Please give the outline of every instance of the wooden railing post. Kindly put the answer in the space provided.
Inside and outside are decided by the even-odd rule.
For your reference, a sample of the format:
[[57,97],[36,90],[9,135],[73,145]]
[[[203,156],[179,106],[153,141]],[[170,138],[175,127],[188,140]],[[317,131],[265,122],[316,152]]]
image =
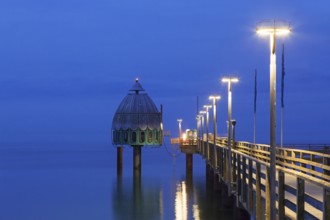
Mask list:
[[223,179],[226,183],[227,181],[227,155],[226,157],[227,152],[225,148],[223,148],[223,174],[222,172]]
[[256,163],[256,220],[261,220],[262,218],[262,214],[261,197],[261,172],[260,163]]
[[[294,160],[296,157],[295,152],[293,151],[291,151],[291,156]],[[293,165],[294,163],[295,165],[295,161],[293,160],[291,160]]]
[[[206,142],[207,156],[207,161],[209,162],[211,156],[210,153],[210,146],[208,140],[208,139],[207,137]],[[206,135],[208,136],[208,134]]]
[[304,197],[305,193],[305,181],[302,179],[298,177],[297,179],[297,183],[296,200],[296,219],[304,219],[304,213],[305,209],[304,205],[305,201]]
[[[304,158],[304,153],[300,152],[300,167],[302,167],[306,168],[306,164],[303,162]],[[302,173],[307,173],[303,171],[302,171]]]
[[248,171],[248,196],[249,200],[248,204],[249,204],[248,208],[251,214],[253,211],[253,204],[254,206],[253,199],[253,185],[252,181],[253,173],[253,162],[250,158],[248,164],[249,164]]
[[[329,166],[330,166],[330,158],[327,157],[323,157],[323,164]],[[325,175],[330,175],[330,170],[323,169],[325,170],[323,171]]]
[[279,172],[278,170],[278,213],[279,219],[285,219],[285,176],[284,172],[280,170]]
[[270,168],[268,167],[266,167],[266,183],[265,181],[266,186],[266,190],[265,194],[266,196],[266,200],[265,204],[266,214],[265,213],[266,220],[270,220],[271,217],[270,214],[271,209],[270,204],[270,198],[272,195],[270,193]]
[[330,191],[328,189],[324,189],[323,198],[323,220],[330,220]]
[[223,151],[222,149],[224,148],[220,147],[219,149],[218,156],[219,171],[220,177],[224,178],[223,177]]
[[242,201],[243,203],[247,201],[247,192],[246,181],[247,177],[246,172],[246,159],[244,156],[242,159]]
[[[310,159],[313,163],[315,160],[315,155],[313,154],[310,155]],[[315,166],[311,165],[311,168],[314,172],[315,170]],[[313,173],[312,176],[315,176]]]
[[[323,198],[323,220],[330,220],[330,190],[326,189],[324,189]],[[324,165],[330,166],[330,158],[326,157],[324,157],[323,160]],[[330,175],[330,171],[328,170],[324,170],[324,174],[329,175]]]
[[237,184],[237,174],[238,176],[237,171],[237,163],[236,165],[237,161],[237,154],[235,153],[233,153],[232,160],[233,160],[232,171],[232,182],[235,184]]
[[238,205],[239,200],[241,197],[241,157],[238,153],[237,155],[237,177],[236,182],[237,182],[236,186],[237,202],[237,208],[239,204]]
[[218,172],[221,177],[221,163],[220,152],[221,148],[219,147],[217,147],[215,148],[216,154],[215,154],[217,158],[216,162],[217,174]]
[[[209,155],[208,162],[212,165],[213,165],[212,161],[214,160],[212,160],[214,151],[210,150],[213,149],[211,145],[213,144],[209,143],[206,145],[208,145]],[[215,167],[213,166],[212,166],[213,168]]]

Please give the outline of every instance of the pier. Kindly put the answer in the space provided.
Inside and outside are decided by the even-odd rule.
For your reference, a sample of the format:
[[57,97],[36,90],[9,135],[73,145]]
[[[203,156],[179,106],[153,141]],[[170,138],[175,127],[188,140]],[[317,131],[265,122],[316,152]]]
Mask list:
[[326,220],[330,219],[330,155],[321,149],[317,151],[276,147],[276,195],[271,195],[269,190],[270,162],[270,145],[256,144],[240,141],[231,141],[231,156],[229,154],[227,137],[218,137],[215,141],[216,145],[214,145],[214,135],[208,134],[191,144],[184,141],[180,141],[180,147],[183,152],[194,147],[196,148],[196,153],[204,158],[207,166],[218,182],[225,185],[228,191],[228,195],[235,199],[237,207],[245,209],[253,219],[270,219],[270,201],[271,197],[275,198],[276,203],[276,219],[321,219]]

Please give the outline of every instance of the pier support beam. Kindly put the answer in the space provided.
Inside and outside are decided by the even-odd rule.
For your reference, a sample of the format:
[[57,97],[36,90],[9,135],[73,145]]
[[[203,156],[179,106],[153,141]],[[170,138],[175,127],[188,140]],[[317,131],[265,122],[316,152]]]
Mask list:
[[193,169],[193,154],[188,154],[187,152],[186,157],[186,172],[192,173]]
[[123,148],[124,147],[121,146],[117,147],[117,174],[118,176],[122,176],[123,160]]
[[187,184],[191,186],[192,186],[193,172],[193,154],[188,154],[187,152],[186,157],[186,176]]

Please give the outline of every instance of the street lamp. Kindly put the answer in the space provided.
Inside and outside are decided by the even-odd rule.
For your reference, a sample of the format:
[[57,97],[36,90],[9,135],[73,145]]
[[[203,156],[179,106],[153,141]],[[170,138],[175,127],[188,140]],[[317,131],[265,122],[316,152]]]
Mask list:
[[232,114],[232,83],[235,83],[239,81],[238,78],[232,77],[224,77],[226,78],[222,78],[222,82],[224,82],[228,84],[228,138],[227,142],[228,146],[228,169],[227,173],[228,187],[228,191],[230,195],[231,193],[231,184],[232,176],[231,165],[232,161],[231,144],[231,136],[232,126],[231,122]]
[[200,111],[199,114],[200,112],[201,122],[201,127],[202,141],[204,139],[203,135],[204,137],[204,114],[206,114],[206,111]]
[[213,123],[214,129],[213,127],[214,138],[213,142],[214,146],[214,165],[215,169],[219,168],[217,166],[217,151],[216,144],[217,128],[217,123],[216,106],[216,102],[218,99],[219,101],[221,97],[219,96],[213,95],[208,97],[210,98],[208,99],[212,100],[213,108]]
[[261,35],[265,35],[270,37],[270,172],[269,170],[270,176],[269,181],[270,185],[269,204],[269,211],[270,219],[276,219],[276,204],[275,200],[276,186],[275,187],[276,181],[276,36],[281,36],[289,34],[291,31],[290,25],[286,22],[275,22],[275,20],[271,20],[273,21],[268,21],[259,23],[256,29],[256,32]]
[[210,105],[205,105],[203,106],[206,110],[206,133],[207,139],[206,137],[207,145],[207,159],[211,158],[210,157],[209,143],[208,139],[209,141],[209,133],[208,129],[209,123],[209,109],[213,107]]
[[203,154],[205,157],[204,146],[204,114],[206,114],[206,111],[200,111],[199,114],[200,112],[201,122],[201,137],[202,143],[201,141],[202,145],[202,151],[204,152]]
[[181,135],[182,131],[181,124],[183,120],[180,118],[181,119],[177,119],[178,124],[179,128],[179,141],[181,144],[181,140],[180,142],[181,138],[182,133]]
[[197,142],[198,150],[200,151],[199,137],[200,133],[200,122],[201,118],[200,115],[198,115],[196,116],[197,130]]

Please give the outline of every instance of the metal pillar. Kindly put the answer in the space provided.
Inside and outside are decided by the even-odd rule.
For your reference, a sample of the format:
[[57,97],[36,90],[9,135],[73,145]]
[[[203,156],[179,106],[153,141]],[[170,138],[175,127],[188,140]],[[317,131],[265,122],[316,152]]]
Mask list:
[[229,195],[231,194],[231,190],[232,170],[231,166],[232,161],[231,144],[231,136],[232,126],[231,122],[232,112],[232,96],[231,81],[229,81],[228,84],[228,141],[227,139],[228,145],[228,166],[227,175],[228,187],[228,191]]
[[207,144],[206,142],[207,150],[207,159],[209,162],[210,158],[210,152],[209,139],[208,141],[209,137],[209,133],[208,129],[209,125],[209,108],[211,107],[207,106],[203,106],[206,108],[206,133],[207,139],[206,137]]
[[117,175],[120,176],[122,175],[123,161],[123,148],[124,147],[121,146],[117,147]]
[[[275,187],[276,181],[276,65],[275,42],[275,31],[274,33],[270,35],[270,47],[271,51],[270,58],[270,174],[269,178],[270,182],[270,195],[276,195],[276,185]],[[276,203],[275,205],[276,197],[274,196],[270,196],[270,219],[275,220],[276,216]]]
[[137,171],[137,172],[141,172],[141,150],[142,146],[133,146],[133,164],[134,172]]

